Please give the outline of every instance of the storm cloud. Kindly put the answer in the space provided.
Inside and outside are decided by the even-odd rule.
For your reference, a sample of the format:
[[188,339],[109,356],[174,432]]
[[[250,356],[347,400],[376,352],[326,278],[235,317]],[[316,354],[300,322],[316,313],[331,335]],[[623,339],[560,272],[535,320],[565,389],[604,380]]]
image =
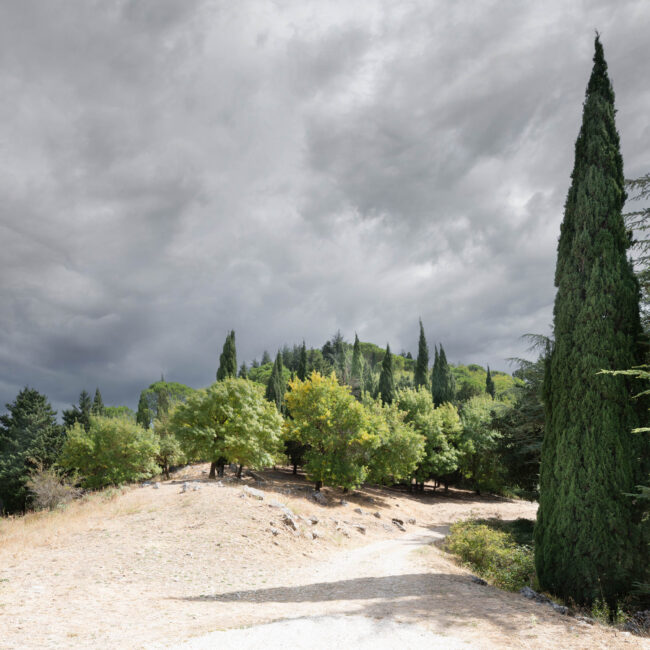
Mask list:
[[650,52],[647,30],[650,10],[644,0],[613,2],[348,2],[160,0],[72,0],[64,5],[33,0],[0,5],[0,227],[2,235],[0,290],[0,403],[6,403],[26,384],[45,392],[59,409],[75,400],[80,390],[100,387],[106,403],[135,405],[140,390],[161,376],[197,387],[212,382],[226,331],[235,328],[240,362],[295,341],[319,346],[335,331],[415,353],[419,316],[431,343],[442,341],[451,362],[476,362],[507,370],[506,358],[525,353],[522,333],[550,333],[556,246],[593,50],[594,28],[601,33],[615,91],[626,176],[648,172],[650,86],[645,71]]

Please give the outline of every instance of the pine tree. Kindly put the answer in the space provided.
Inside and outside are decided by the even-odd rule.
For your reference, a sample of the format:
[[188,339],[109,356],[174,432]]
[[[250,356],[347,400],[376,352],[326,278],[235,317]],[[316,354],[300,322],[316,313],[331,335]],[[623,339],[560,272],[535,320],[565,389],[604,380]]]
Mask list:
[[235,344],[235,333],[233,329],[227,336],[223,346],[223,350],[220,356],[220,361],[218,370],[216,376],[218,382],[229,377],[236,377],[237,373],[236,347]]
[[92,412],[93,403],[87,391],[82,390],[80,394],[78,405],[73,405],[71,409],[65,410],[62,413],[62,418],[66,429],[72,427],[76,422],[80,422],[88,432],[90,428],[90,416]]
[[261,362],[261,366],[266,364],[271,363],[271,358],[269,352],[266,350],[264,350]]
[[494,400],[496,394],[495,389],[495,385],[491,375],[490,369],[488,364],[487,369],[486,382],[486,386],[485,390]]
[[379,395],[384,404],[392,404],[395,394],[395,388],[393,370],[393,360],[389,345],[388,343],[382,363],[382,367],[379,382]]
[[304,340],[300,349],[299,357],[299,361],[297,371],[297,376],[301,381],[305,381],[307,376],[307,354]]
[[446,354],[441,343],[439,349],[435,347],[435,358],[431,378],[431,388],[433,400],[436,407],[448,402],[453,402],[456,392],[454,375],[447,361]]
[[96,388],[96,391],[94,397],[93,403],[91,409],[91,414],[100,416],[104,415],[104,406],[101,394],[99,388]]
[[241,364],[238,374],[239,378],[247,379],[248,377],[248,368],[246,363],[245,362]]
[[281,353],[278,351],[266,389],[265,395],[266,399],[275,403],[279,411],[281,410],[285,391],[285,385],[283,377],[283,363]]
[[421,386],[423,386],[429,389],[429,372],[428,368],[429,360],[429,355],[427,343],[424,332],[422,321],[420,319],[419,323],[420,331],[418,349],[418,356],[416,362],[414,376],[414,385],[416,389]]
[[350,374],[350,385],[352,394],[359,400],[361,399],[362,387],[362,376],[363,372],[360,342],[357,334],[355,332],[355,338],[353,346],[353,350]]
[[554,346],[548,361],[544,386],[546,419],[540,475],[540,503],[535,531],[535,560],[541,588],[583,605],[602,597],[611,603],[629,590],[634,576],[646,560],[635,503],[628,495],[642,478],[641,459],[648,457],[648,438],[630,433],[639,423],[637,408],[630,400],[631,389],[625,377],[596,374],[602,369],[621,369],[638,365],[641,361],[638,343],[641,332],[638,303],[639,289],[626,253],[630,243],[621,214],[625,198],[623,168],[615,122],[614,96],[600,40],[596,36],[593,68],[586,92],[581,128],[575,146],[575,161],[559,239],[555,281],[557,289],[554,308]]

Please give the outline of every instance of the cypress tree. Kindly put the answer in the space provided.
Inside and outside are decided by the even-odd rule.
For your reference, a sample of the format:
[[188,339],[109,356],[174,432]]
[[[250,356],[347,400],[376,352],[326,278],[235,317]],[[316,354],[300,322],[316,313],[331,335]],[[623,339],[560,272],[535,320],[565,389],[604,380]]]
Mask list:
[[136,422],[146,429],[148,429],[151,423],[153,416],[149,406],[149,403],[146,397],[146,391],[142,391],[139,400],[138,407],[136,415]]
[[98,416],[104,415],[104,406],[101,394],[99,388],[96,388],[96,390],[91,410],[92,415],[100,415]]
[[379,382],[379,395],[384,404],[391,404],[394,398],[395,393],[395,389],[393,371],[393,364],[392,355],[388,343],[382,363],[382,367]]
[[422,386],[429,388],[429,373],[428,369],[429,359],[429,353],[421,319],[419,322],[420,331],[418,349],[418,354],[415,367],[414,378],[414,384],[416,389]]
[[265,395],[266,399],[275,403],[279,411],[281,410],[285,391],[285,385],[283,377],[283,363],[281,353],[278,351],[266,389]]
[[236,377],[237,373],[236,347],[235,344],[235,333],[233,329],[227,336],[223,346],[223,350],[220,356],[220,361],[218,370],[216,376],[217,381],[220,381],[229,377]]
[[248,377],[248,370],[247,365],[245,362],[241,364],[238,374],[239,378],[247,379]]
[[487,366],[486,385],[485,391],[494,399],[495,397],[495,387],[494,382],[491,376],[489,365]]
[[307,374],[307,354],[304,340],[300,349],[298,366],[297,371],[297,376],[301,381],[305,381]]
[[352,394],[359,400],[361,399],[362,371],[362,362],[361,357],[360,342],[357,334],[355,332],[355,338],[353,346],[353,350],[350,374],[350,384]]
[[633,578],[646,561],[634,500],[628,496],[641,478],[640,458],[648,455],[647,438],[630,433],[639,423],[636,405],[630,401],[631,387],[625,377],[596,374],[602,369],[624,369],[642,363],[638,342],[641,332],[638,303],[639,289],[626,253],[630,243],[621,214],[625,199],[623,167],[615,121],[614,97],[600,40],[596,37],[592,73],[587,87],[581,128],[575,146],[575,161],[559,239],[555,281],[557,291],[554,307],[554,345],[547,364],[544,386],[546,417],[540,474],[540,502],[535,533],[535,561],[541,588],[581,604],[590,604],[597,598],[605,598],[610,604],[630,589]]
[[436,407],[444,403],[453,401],[455,397],[455,379],[452,371],[447,361],[446,354],[441,343],[440,348],[435,350],[435,358],[432,373],[432,382],[431,387],[433,400]]

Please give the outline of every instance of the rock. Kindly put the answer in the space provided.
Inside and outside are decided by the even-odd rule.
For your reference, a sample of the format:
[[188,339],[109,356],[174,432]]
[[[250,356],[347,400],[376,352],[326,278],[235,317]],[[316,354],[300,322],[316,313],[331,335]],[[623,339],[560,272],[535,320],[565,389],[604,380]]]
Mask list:
[[402,520],[398,518],[392,518],[392,523],[400,530],[404,532],[406,531],[403,520]]
[[160,489],[160,484],[161,483],[157,482],[155,484],[154,482],[153,489]]
[[597,621],[594,619],[589,617],[583,616],[576,616],[575,619],[583,623],[590,625],[594,625]]
[[261,491],[254,488],[251,488],[247,486],[243,486],[243,492],[245,495],[253,497],[259,500],[264,500],[264,493]]
[[317,503],[324,506],[327,505],[327,499],[325,495],[321,492],[319,491],[315,491],[317,492],[312,493],[311,498]]
[[534,599],[537,594],[533,589],[528,586],[524,586],[524,587],[520,589],[519,593],[525,597],[529,599]]
[[147,487],[152,485],[152,483],[148,481],[146,481],[141,484],[141,487]]
[[634,634],[641,635],[650,630],[650,610],[642,610],[634,613],[626,622],[622,628],[626,631]]
[[354,512],[360,515],[362,515],[364,514],[362,509],[360,508],[356,508],[355,507]]
[[195,482],[192,487],[193,491],[197,491],[201,489],[201,485]]
[[379,519],[381,518],[381,514],[377,511],[373,513],[373,516]]
[[215,485],[218,487],[224,487],[224,485],[222,481],[218,481]]
[[485,580],[477,576],[471,575],[470,577],[471,581],[479,585],[485,586],[488,583]]
[[249,476],[255,480],[258,484],[262,484],[267,482],[265,478],[251,470],[246,470],[245,475]]
[[385,530],[390,532],[392,529],[388,524],[384,523],[383,526],[383,527]]
[[414,518],[409,518],[408,520],[407,518],[407,523],[411,525],[416,525],[416,519]]
[[315,525],[319,523],[319,518],[314,515],[310,515],[312,516],[308,517],[308,521],[313,525]]
[[285,506],[286,505],[276,500],[272,500],[267,504],[271,507],[280,508],[284,508]]
[[294,517],[290,513],[287,508],[287,513],[286,511],[283,515],[283,523],[293,530],[297,530],[298,527]]
[[343,534],[344,536],[349,537],[350,537],[350,533],[348,529],[346,527],[342,526],[338,525],[340,526],[337,526],[336,531],[337,531]]
[[277,536],[278,535],[280,531],[276,528],[275,527],[271,527],[267,530],[273,534],[273,536]]
[[317,539],[322,537],[322,536],[321,532],[317,529],[312,529],[312,531],[311,531],[313,539]]
[[342,499],[340,501],[340,505],[345,506],[349,505],[349,504],[346,500]]
[[206,470],[202,470],[202,472],[200,473],[204,474],[208,474],[208,471]]
[[314,537],[312,532],[310,531],[303,531],[303,535],[306,539],[311,540],[313,540]]
[[365,535],[366,533],[366,527],[362,525],[358,524],[353,524],[351,525],[361,533]]
[[568,615],[569,611],[568,607],[552,602],[550,604],[555,611],[562,615]]

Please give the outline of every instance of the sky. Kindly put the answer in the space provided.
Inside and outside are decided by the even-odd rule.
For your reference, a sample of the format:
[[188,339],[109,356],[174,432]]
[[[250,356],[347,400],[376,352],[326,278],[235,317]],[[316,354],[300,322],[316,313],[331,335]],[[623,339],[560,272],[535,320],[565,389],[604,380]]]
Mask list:
[[58,410],[76,401],[80,391],[100,389],[106,404],[136,406],[140,390],[161,377],[199,388],[213,382],[226,333],[235,329],[239,361],[249,361],[288,342],[320,347],[336,331],[400,351],[417,352],[418,318],[422,318],[430,347],[441,341],[451,362],[476,363],[511,372],[508,357],[527,355],[523,333],[551,333],[556,247],[593,53],[594,29],[600,32],[614,88],[626,177],[650,172],[650,83],[648,79],[650,7],[645,0],[521,2],[382,1],[68,0],[64,3],[23,0],[0,3],[0,405],[11,401],[25,384],[46,394]]

